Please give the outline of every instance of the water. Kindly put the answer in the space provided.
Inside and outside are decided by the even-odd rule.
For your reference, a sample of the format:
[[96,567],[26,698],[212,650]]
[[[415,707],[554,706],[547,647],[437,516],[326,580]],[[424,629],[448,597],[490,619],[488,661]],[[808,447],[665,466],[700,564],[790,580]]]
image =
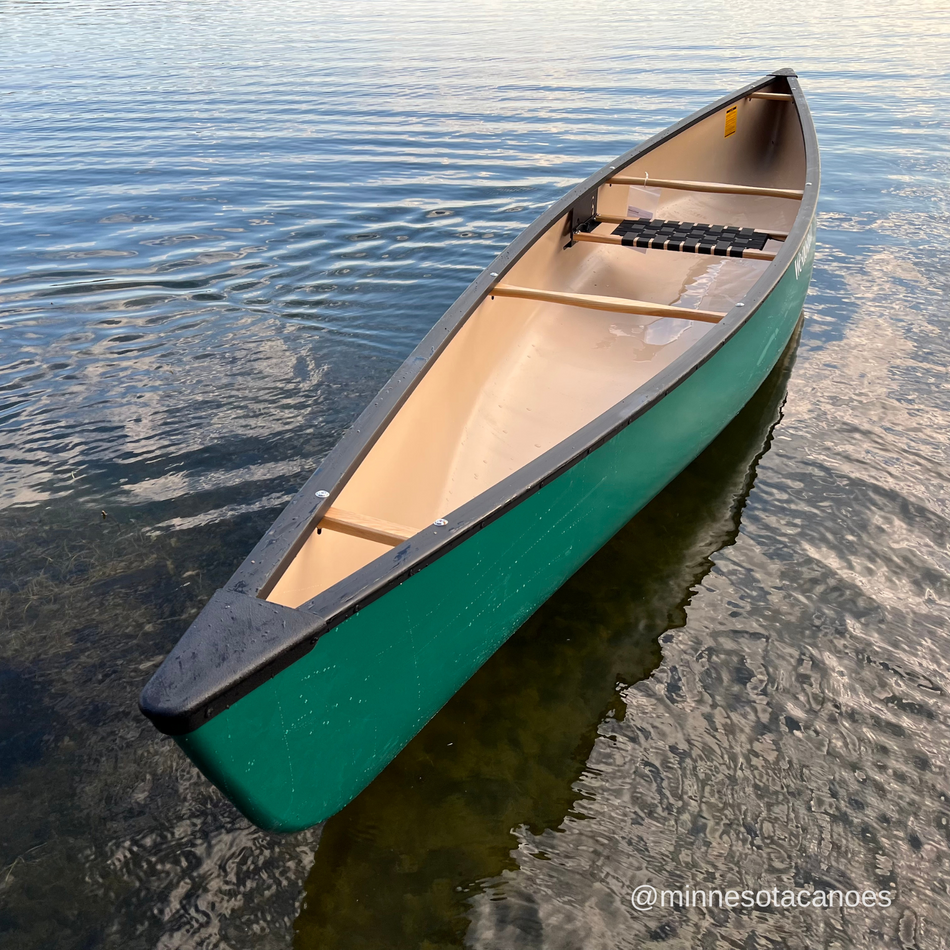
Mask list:
[[[950,562],[950,396],[947,300],[950,293],[950,16],[942,3],[722,4],[383,3],[33,3],[0,1],[0,554],[0,937],[10,948],[507,947],[941,947],[950,928],[950,778],[948,774]],[[319,830],[282,838],[252,829],[134,709],[138,690],[192,618],[405,355],[477,272],[550,202],[607,160],[727,90],[784,64],[798,68],[818,126],[823,162],[818,257],[799,344],[732,428],[531,620],[353,804]],[[894,888],[889,910],[634,911],[628,896],[640,882],[661,886]]]

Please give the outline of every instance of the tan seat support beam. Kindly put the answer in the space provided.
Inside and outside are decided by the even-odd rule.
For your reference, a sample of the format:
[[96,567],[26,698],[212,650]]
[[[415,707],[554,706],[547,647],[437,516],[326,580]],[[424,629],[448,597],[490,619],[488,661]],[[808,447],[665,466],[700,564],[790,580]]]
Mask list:
[[[601,234],[581,232],[574,232],[571,239],[575,242],[582,242],[608,244],[622,246],[622,236],[613,234]],[[728,255],[733,259],[737,258],[770,261],[774,259],[775,253],[771,251],[759,250],[747,248],[738,256]],[[643,250],[652,250],[657,248],[647,248]],[[714,255],[719,258],[725,255]]]
[[[599,222],[619,224],[631,220],[631,216],[612,215],[597,213],[595,216]],[[766,234],[772,239],[780,241],[784,241],[788,236],[788,232],[764,228],[756,228],[756,232]]]
[[672,306],[631,299],[528,288],[505,284],[498,284],[489,292],[494,296],[504,296],[538,300],[553,303],[614,312],[686,319],[709,323],[717,323],[724,317],[725,313]]
[[608,180],[607,185],[633,185],[708,193],[763,196],[800,200],[803,196],[803,190],[775,188],[724,183],[696,181],[663,179],[650,176],[630,176],[618,175]]
[[752,92],[748,98],[757,99],[761,99],[777,101],[793,101],[793,96],[788,93],[780,93],[760,91],[760,92]]
[[417,529],[337,508],[330,507],[317,527],[392,546],[400,544],[419,533]]

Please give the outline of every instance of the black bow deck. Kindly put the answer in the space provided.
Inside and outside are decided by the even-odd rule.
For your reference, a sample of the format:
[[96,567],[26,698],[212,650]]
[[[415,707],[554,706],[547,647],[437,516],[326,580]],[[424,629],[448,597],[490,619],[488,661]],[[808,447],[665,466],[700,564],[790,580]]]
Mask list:
[[734,257],[742,257],[745,250],[763,251],[770,234],[750,228],[688,223],[655,219],[640,218],[622,221],[612,233],[621,237],[621,245],[642,248],[650,248]]

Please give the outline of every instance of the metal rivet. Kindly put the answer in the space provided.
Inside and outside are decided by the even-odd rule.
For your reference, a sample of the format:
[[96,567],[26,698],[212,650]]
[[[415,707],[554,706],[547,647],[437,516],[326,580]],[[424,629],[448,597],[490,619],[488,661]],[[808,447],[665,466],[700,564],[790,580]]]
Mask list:
[[315,494],[315,496],[321,498],[325,498],[329,497],[329,492],[324,490],[318,490]]
[[446,519],[436,519],[438,520],[434,521],[434,525],[439,526],[444,526],[448,524],[448,523]]
[[490,272],[490,276],[494,277],[498,277],[500,275],[496,272]]
[[738,307],[743,307],[744,305],[744,303],[740,302],[735,305]]

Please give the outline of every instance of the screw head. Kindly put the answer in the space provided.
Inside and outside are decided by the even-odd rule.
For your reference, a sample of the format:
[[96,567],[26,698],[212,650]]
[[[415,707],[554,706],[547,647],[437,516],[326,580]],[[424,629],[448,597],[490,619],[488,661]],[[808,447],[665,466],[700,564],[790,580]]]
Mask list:
[[329,497],[329,492],[324,490],[318,490],[315,494],[316,497],[321,498],[325,498]]
[[448,524],[447,520],[445,519],[440,519],[442,518],[436,520],[433,524],[437,526],[444,526]]

